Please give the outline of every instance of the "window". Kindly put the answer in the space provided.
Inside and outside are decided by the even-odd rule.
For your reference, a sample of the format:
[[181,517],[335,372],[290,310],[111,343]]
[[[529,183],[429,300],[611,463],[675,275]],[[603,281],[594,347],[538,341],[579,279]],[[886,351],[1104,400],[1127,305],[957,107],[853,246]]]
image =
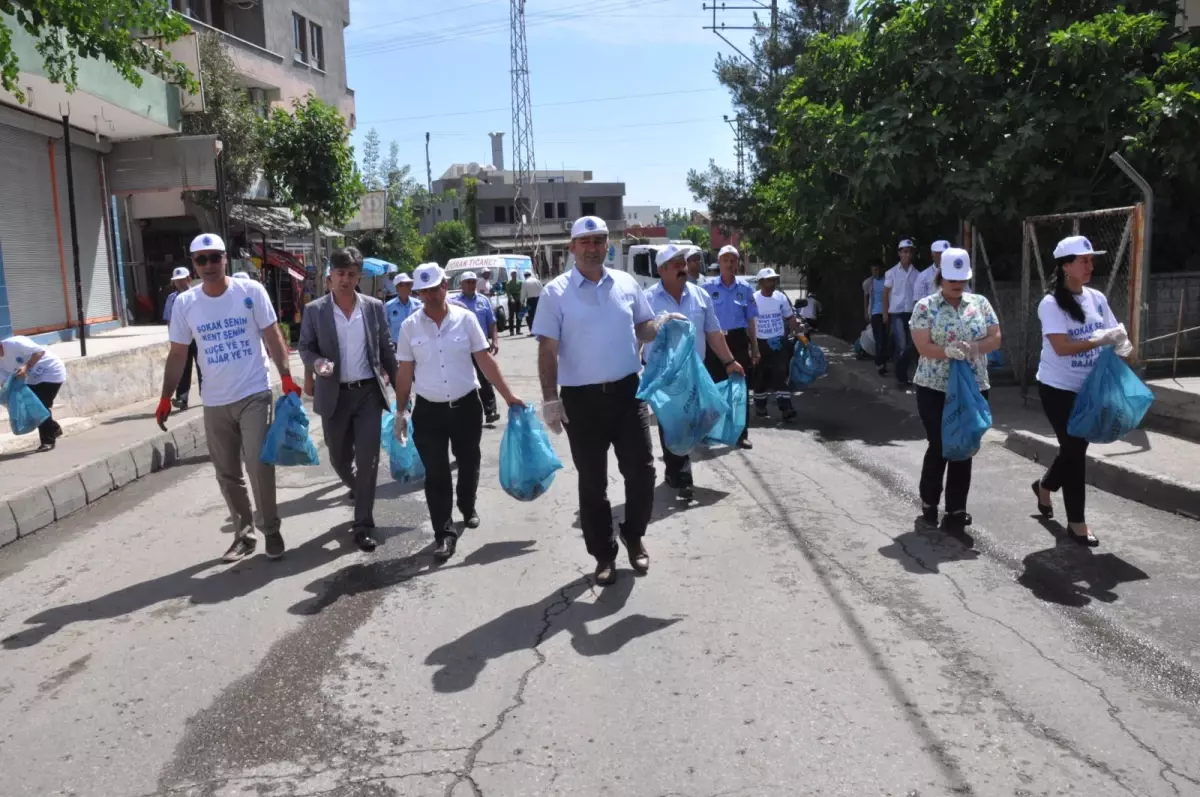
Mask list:
[[657,277],[657,268],[651,264],[651,254],[647,253],[639,253],[634,255],[634,271],[635,275],[645,277]]
[[558,202],[557,206],[558,210],[558,218],[563,219],[567,218],[567,202]]
[[544,205],[544,218],[549,220],[555,218],[555,204],[552,202],[545,202]]
[[459,209],[457,207],[453,209],[453,220],[455,221],[459,221],[460,219]]
[[596,206],[594,201],[589,202],[585,201],[581,203],[581,216],[596,216]]
[[306,18],[294,12],[293,15],[293,27],[294,59],[299,62],[308,63],[308,24]]
[[506,217],[505,206],[499,205],[494,207],[494,214],[493,221],[497,224],[502,224],[506,223]]
[[325,67],[324,46],[323,39],[323,29],[320,25],[310,22],[308,23],[310,34],[310,41],[311,65],[319,70],[324,71]]

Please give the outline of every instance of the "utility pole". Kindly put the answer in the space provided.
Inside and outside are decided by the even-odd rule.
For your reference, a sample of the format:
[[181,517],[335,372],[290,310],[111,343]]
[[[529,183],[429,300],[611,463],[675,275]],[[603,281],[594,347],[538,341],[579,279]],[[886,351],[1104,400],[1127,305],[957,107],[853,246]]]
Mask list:
[[535,270],[541,273],[538,263],[540,244],[539,206],[535,180],[536,166],[532,123],[530,77],[526,39],[525,0],[511,0],[510,8],[511,44],[510,56],[511,70],[513,147],[513,170],[516,178],[514,208],[516,228],[514,238],[517,252],[528,252],[534,259]]
[[427,131],[425,135],[426,149],[427,181],[427,189],[430,195],[432,195],[432,177],[430,155],[430,133]]
[[[778,0],[772,0],[768,3],[760,0],[748,0],[754,5],[732,6],[725,3],[703,3],[702,8],[713,12],[712,24],[702,28],[713,32],[730,47],[773,82],[777,74],[776,68],[778,40]],[[748,30],[761,34],[765,32],[762,25],[728,25],[724,21],[718,22],[717,15],[718,11],[724,13],[730,11],[770,11],[770,20],[768,55],[769,68],[765,69],[733,43],[723,34],[727,31]]]
[[745,161],[743,120],[743,115],[739,113],[732,119],[726,115],[722,117],[726,123],[730,125],[734,132],[735,136],[735,151],[737,166],[737,172],[739,185],[744,185]]

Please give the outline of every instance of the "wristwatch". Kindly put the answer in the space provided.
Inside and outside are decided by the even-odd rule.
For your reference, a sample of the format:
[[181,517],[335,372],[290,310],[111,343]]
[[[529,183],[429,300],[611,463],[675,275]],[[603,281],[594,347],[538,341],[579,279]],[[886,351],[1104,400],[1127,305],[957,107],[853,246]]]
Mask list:
[[731,358],[731,359],[722,363],[723,367],[727,368],[731,365],[735,363],[736,363],[736,358]]

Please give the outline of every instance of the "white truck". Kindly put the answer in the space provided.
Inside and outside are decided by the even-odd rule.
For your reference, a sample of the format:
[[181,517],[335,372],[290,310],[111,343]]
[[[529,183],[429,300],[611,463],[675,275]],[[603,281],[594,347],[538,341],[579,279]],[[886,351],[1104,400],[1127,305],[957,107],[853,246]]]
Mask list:
[[461,276],[467,272],[473,272],[479,281],[477,289],[482,290],[483,280],[487,278],[489,285],[489,298],[496,316],[498,331],[505,331],[509,321],[507,317],[508,307],[504,292],[504,285],[511,277],[511,272],[516,271],[519,281],[523,281],[525,273],[533,270],[532,259],[527,256],[501,255],[481,255],[450,259],[445,266],[449,297],[453,298],[461,293]]

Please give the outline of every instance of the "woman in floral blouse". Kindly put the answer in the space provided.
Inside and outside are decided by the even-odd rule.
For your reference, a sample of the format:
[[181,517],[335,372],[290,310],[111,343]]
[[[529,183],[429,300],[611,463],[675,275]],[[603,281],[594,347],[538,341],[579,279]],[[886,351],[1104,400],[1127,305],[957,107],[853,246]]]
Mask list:
[[970,258],[965,250],[952,248],[943,252],[937,292],[916,303],[910,324],[914,345],[920,357],[915,377],[918,409],[928,440],[920,483],[923,518],[930,524],[937,525],[939,504],[945,479],[946,530],[960,532],[972,523],[966,504],[971,482],[972,460],[946,461],[942,451],[942,418],[952,359],[964,360],[973,365],[979,389],[986,399],[990,386],[985,355],[1001,347],[1001,332],[997,316],[986,297],[965,291],[972,274]]

